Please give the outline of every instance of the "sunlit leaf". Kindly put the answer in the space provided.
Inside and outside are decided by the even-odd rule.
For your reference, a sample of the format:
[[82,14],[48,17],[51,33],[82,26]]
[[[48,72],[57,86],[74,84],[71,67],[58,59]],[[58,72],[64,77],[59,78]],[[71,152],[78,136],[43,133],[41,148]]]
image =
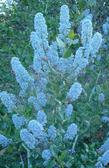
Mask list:
[[61,47],[65,48],[65,45],[63,41],[57,37],[56,40],[58,44],[59,47]]

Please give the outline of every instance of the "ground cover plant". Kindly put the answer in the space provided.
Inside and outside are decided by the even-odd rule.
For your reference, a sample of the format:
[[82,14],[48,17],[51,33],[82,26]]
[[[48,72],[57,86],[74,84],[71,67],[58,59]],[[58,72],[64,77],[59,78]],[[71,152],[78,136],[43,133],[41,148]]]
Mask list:
[[[89,10],[84,11],[82,16],[80,16],[75,26],[72,19],[69,15],[69,9],[67,5],[62,5],[60,11],[59,28],[52,34],[53,29],[47,28],[47,24],[43,14],[39,11],[34,18],[34,25],[32,19],[31,21],[34,26],[34,29],[30,36],[30,45],[27,47],[29,58],[25,57],[26,62],[21,63],[22,57],[18,58],[16,54],[12,55],[10,66],[13,74],[13,79],[15,76],[18,85],[14,82],[11,89],[6,87],[1,87],[0,97],[2,105],[0,127],[1,125],[0,138],[0,142],[1,146],[0,151],[0,159],[1,167],[49,167],[78,167],[82,168],[86,167],[90,168],[95,167],[108,167],[109,160],[108,143],[108,124],[109,120],[108,111],[109,106],[108,103],[109,90],[108,75],[108,26],[108,19],[104,21],[102,34],[94,30],[92,19],[92,15]],[[34,53],[30,52],[33,46]],[[27,31],[31,32],[29,27]],[[25,52],[26,48],[24,48],[24,56]]]

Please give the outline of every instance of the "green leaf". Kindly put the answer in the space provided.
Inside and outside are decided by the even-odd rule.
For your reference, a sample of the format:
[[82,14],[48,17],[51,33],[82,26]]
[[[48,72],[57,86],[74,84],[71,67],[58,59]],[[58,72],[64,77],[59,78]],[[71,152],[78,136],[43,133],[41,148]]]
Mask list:
[[63,161],[65,159],[68,157],[68,152],[67,151],[63,151],[59,157],[59,159]]
[[47,168],[51,168],[55,167],[56,163],[55,160],[50,160],[47,165]]
[[65,45],[63,41],[57,37],[56,36],[56,40],[57,42],[59,47],[61,47],[65,48]]
[[55,146],[54,144],[50,146],[50,149],[52,154],[56,159],[57,157],[57,149],[56,144]]
[[69,48],[65,51],[64,56],[64,58],[69,58],[70,57],[72,53],[72,49],[70,48]]
[[68,35],[68,36],[70,39],[74,39],[76,35],[74,32],[74,30],[71,30]]

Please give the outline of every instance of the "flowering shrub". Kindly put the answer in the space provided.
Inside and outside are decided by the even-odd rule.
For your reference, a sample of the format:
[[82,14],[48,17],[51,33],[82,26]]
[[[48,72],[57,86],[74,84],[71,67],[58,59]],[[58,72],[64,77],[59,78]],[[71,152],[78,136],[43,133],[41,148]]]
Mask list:
[[[75,161],[75,157],[76,145],[80,136],[80,127],[76,121],[73,113],[73,106],[75,102],[79,99],[84,90],[83,86],[78,82],[78,78],[88,65],[93,62],[101,45],[102,41],[102,36],[99,32],[93,33],[92,21],[90,17],[85,17],[81,22],[81,34],[77,35],[76,44],[75,39],[71,37],[72,31],[72,25],[70,21],[69,13],[69,9],[67,5],[62,5],[60,12],[60,18],[59,33],[55,41],[49,42],[49,37],[48,35],[46,22],[42,13],[36,13],[34,20],[34,30],[30,36],[30,41],[34,50],[33,65],[29,69],[29,71],[26,70],[17,57],[13,57],[11,61],[11,65],[17,81],[20,87],[20,91],[18,97],[5,91],[0,92],[0,97],[2,102],[5,106],[10,116],[12,113],[12,121],[17,131],[18,135],[18,139],[21,143],[20,144],[27,152],[28,167],[31,167],[31,156],[35,160],[37,167],[72,167]],[[0,144],[4,147],[10,144],[7,138],[1,135],[0,140]],[[76,45],[77,51],[73,51],[73,47],[74,43]],[[102,98],[99,95],[100,102]],[[14,144],[14,138],[11,143]],[[109,154],[105,153],[106,157]],[[103,158],[105,157],[103,154]]]

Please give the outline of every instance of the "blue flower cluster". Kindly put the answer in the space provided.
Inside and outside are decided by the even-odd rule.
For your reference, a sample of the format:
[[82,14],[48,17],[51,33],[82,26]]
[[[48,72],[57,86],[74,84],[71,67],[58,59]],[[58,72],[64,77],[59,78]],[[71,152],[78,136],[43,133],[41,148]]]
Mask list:
[[96,165],[97,168],[103,168],[103,167],[108,165],[109,163],[109,150],[107,151],[99,158],[98,157],[98,161]]
[[73,108],[72,104],[68,104],[65,110],[65,113],[66,117],[69,117],[67,118],[71,117],[71,116],[73,112]]
[[51,159],[52,155],[49,149],[46,149],[42,151],[42,158],[47,161]]
[[108,35],[109,31],[109,18],[108,16],[105,23],[104,23],[102,27],[104,35]]
[[21,92],[20,95],[24,95],[27,90],[27,89],[34,88],[34,80],[29,74],[25,68],[23,66],[17,57],[13,57],[11,61],[11,64],[13,72],[15,73],[16,79],[19,84],[21,88]]
[[101,103],[103,103],[105,101],[105,97],[104,93],[100,93],[98,97],[98,101]]
[[26,144],[29,149],[34,149],[37,143],[36,139],[35,138],[32,133],[31,133],[26,129],[21,129],[20,134],[21,140]]
[[102,43],[102,35],[98,32],[96,32],[91,40],[91,55],[94,57],[96,57],[96,53],[97,53]]
[[[90,18],[91,17],[85,17],[82,22],[82,26],[81,37],[82,43],[85,51],[84,52],[84,57],[87,58],[87,61],[91,60],[92,62],[93,60],[93,58],[96,57],[97,53],[98,52],[103,40],[102,39],[102,35],[98,32],[96,32],[93,36],[93,31],[92,22]],[[92,57],[89,57],[90,56]]]
[[109,117],[107,116],[102,116],[101,119],[102,122],[105,123],[109,123]]
[[67,5],[63,5],[61,8],[60,13],[60,19],[59,34],[59,38],[64,41],[65,41],[65,40],[69,33],[71,28],[70,18],[69,13],[69,9]]
[[[71,118],[73,121],[73,107],[72,103],[77,100],[80,96],[83,90],[82,86],[77,80],[78,76],[82,71],[89,63],[92,57],[95,57],[99,49],[102,42],[102,38],[101,34],[97,32],[93,35],[93,29],[92,24],[91,17],[88,16],[83,19],[82,22],[81,38],[82,46],[79,47],[74,55],[72,54],[67,58],[64,57],[67,47],[69,48],[72,43],[72,40],[68,38],[69,32],[70,34],[71,24],[69,14],[69,9],[67,5],[62,5],[60,13],[60,21],[59,32],[58,36],[55,41],[48,43],[48,35],[46,22],[44,17],[42,13],[36,13],[34,20],[34,29],[35,31],[31,33],[30,38],[31,43],[34,50],[34,55],[32,69],[29,73],[24,67],[21,63],[18,58],[14,57],[12,58],[11,63],[12,69],[15,74],[17,82],[19,83],[21,90],[18,99],[17,105],[23,106],[23,102],[27,109],[31,105],[34,107],[30,116],[26,119],[20,108],[20,115],[16,105],[16,100],[15,96],[6,92],[0,92],[0,98],[3,103],[7,108],[9,112],[13,112],[12,119],[15,128],[19,130],[21,139],[24,145],[26,145],[29,150],[33,150],[38,148],[43,159],[48,162],[53,156],[52,145],[56,146],[59,142],[61,147],[64,144],[68,141],[75,144],[74,139],[76,139],[78,132],[78,127],[76,123],[72,123]],[[0,143],[1,143],[3,147],[6,146],[7,139],[1,135]],[[107,150],[107,141],[102,148]],[[107,158],[107,154],[103,155],[103,161],[106,155]]]
[[96,165],[97,168],[101,168],[100,167],[99,165],[103,166],[107,166],[109,163],[109,137],[99,149],[99,152],[102,153],[103,153],[101,157],[98,158],[98,161]]
[[44,92],[39,92],[37,93],[37,97],[35,96],[30,96],[28,99],[28,104],[32,104],[34,107],[36,111],[42,110],[42,108],[46,106],[47,101],[46,94],[45,96]]
[[67,140],[73,140],[77,134],[78,128],[76,124],[72,123],[69,127],[68,125],[68,128],[66,132],[64,137],[66,141]]
[[9,139],[3,135],[1,133],[0,136],[0,145],[3,147],[7,147],[12,141],[13,140]]
[[45,126],[47,122],[47,118],[46,114],[42,111],[38,111],[37,116],[37,121],[44,126]]
[[42,143],[44,146],[45,141],[47,144],[46,139],[47,141],[47,135],[44,130],[43,125],[41,124],[36,120],[30,120],[28,124],[27,129],[24,128],[20,130],[20,136],[22,141],[26,144],[29,149],[35,149],[33,148],[37,147],[38,144]]
[[0,93],[0,98],[2,102],[5,106],[7,109],[9,113],[13,112],[13,111],[16,107],[17,100],[15,96],[15,95],[5,92],[7,91],[3,91],[1,92]]
[[77,100],[82,92],[83,89],[82,88],[81,84],[77,82],[75,82],[71,87],[68,93],[67,94],[67,98],[69,101],[73,101]]
[[16,129],[19,129],[26,124],[26,120],[24,116],[21,116],[17,114],[13,114],[12,116],[12,120],[14,125]]
[[48,129],[48,136],[50,140],[54,141],[57,135],[57,133],[56,128],[52,125],[50,125]]
[[93,29],[91,20],[86,17],[84,20],[83,18],[82,25],[81,38],[83,46],[86,47],[88,43],[89,44],[90,43],[92,36]]
[[42,13],[38,13],[35,15],[34,22],[34,26],[35,32],[32,32],[30,38],[31,43],[34,50],[34,56],[33,65],[33,69],[37,72],[35,73],[39,73],[43,70],[47,71],[46,70],[48,69],[46,63],[46,58],[48,47],[49,46],[48,43],[48,37],[47,26],[44,18]]
[[109,137],[99,149],[100,153],[101,151],[102,153],[107,151],[108,149],[109,151]]
[[28,125],[28,131],[29,129],[30,133],[31,131],[35,138],[36,138],[40,140],[44,138],[45,135],[43,125],[42,127],[42,123],[41,125],[37,120],[30,120],[29,124]]

